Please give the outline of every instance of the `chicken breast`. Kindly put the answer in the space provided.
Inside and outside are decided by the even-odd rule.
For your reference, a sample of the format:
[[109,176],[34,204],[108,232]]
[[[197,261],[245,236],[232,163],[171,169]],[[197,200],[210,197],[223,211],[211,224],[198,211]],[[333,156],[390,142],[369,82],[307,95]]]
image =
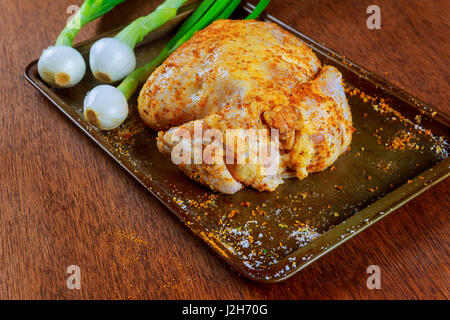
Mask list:
[[[245,185],[263,191],[274,191],[285,177],[296,176],[301,180],[310,173],[323,170],[332,164],[350,145],[353,130],[351,115],[342,84],[342,77],[338,70],[330,66],[322,67],[317,57],[306,45],[292,35],[271,23],[251,21],[220,20],[194,35],[191,39],[173,53],[150,77],[141,91],[138,101],[138,108],[142,119],[150,128],[161,131],[158,135],[158,147],[161,152],[172,155],[172,160],[190,177],[214,190],[226,193],[235,193]],[[214,144],[213,152],[206,156],[208,161],[195,161],[195,153],[205,160],[204,150]],[[174,160],[181,150],[185,161]]]

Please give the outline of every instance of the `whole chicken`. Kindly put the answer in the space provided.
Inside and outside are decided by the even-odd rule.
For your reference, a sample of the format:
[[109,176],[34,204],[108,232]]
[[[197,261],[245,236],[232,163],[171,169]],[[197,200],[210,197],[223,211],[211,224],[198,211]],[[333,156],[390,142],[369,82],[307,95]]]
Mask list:
[[138,110],[143,121],[151,128],[159,131],[157,144],[160,151],[172,155],[172,160],[191,178],[219,192],[233,194],[248,185],[260,191],[274,191],[286,178],[295,177],[303,179],[310,173],[325,170],[350,146],[353,131],[351,114],[342,83],[342,76],[338,70],[330,66],[323,67],[311,49],[294,36],[271,23],[255,21],[219,20],[197,33],[187,42],[173,53],[150,77],[141,91],[138,101]]

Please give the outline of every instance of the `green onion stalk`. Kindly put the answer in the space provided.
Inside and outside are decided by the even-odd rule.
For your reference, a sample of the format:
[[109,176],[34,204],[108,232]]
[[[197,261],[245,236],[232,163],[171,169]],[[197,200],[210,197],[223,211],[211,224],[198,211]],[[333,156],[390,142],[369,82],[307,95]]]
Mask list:
[[257,5],[253,11],[251,13],[245,20],[250,20],[258,18],[260,15],[268,5],[270,2],[270,0],[261,0]]
[[72,87],[81,81],[85,74],[86,68],[85,61],[79,52],[73,48],[74,40],[77,35],[86,24],[102,16],[119,4],[126,0],[85,0],[75,15],[71,18],[58,37],[54,46],[51,46],[44,50],[38,62],[38,70],[41,77],[47,84],[57,88],[67,88]]
[[[131,73],[122,81],[118,87],[114,87],[109,85],[101,85],[96,87],[91,91],[87,95],[84,102],[84,110],[85,118],[91,123],[100,129],[105,130],[110,130],[118,127],[126,119],[128,112],[128,105],[127,101],[134,95],[142,83],[146,81],[153,71],[167,59],[169,55],[187,41],[198,31],[206,27],[216,20],[229,18],[242,0],[204,0],[193,13],[181,26],[176,34],[162,50],[157,57],[147,64],[137,69]],[[270,1],[262,0],[247,18],[255,19],[264,9]],[[116,117],[116,113],[120,113],[120,117]],[[114,116],[110,115],[114,112]]]
[[187,0],[166,0],[152,12],[146,16],[141,17],[135,20],[121,31],[114,38],[104,38],[99,40],[91,47],[89,60],[91,70],[95,78],[105,83],[112,83],[122,79],[132,72],[136,66],[136,58],[134,53],[134,49],[136,45],[143,41],[144,37],[151,32],[160,27],[176,16],[178,10]]

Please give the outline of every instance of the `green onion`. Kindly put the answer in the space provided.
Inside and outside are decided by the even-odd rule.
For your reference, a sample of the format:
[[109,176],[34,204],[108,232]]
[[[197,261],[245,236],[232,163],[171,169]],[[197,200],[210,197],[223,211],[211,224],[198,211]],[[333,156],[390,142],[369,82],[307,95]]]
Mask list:
[[90,66],[94,77],[103,82],[111,83],[122,79],[133,71],[136,65],[136,58],[134,52],[135,46],[142,41],[147,34],[163,25],[176,16],[178,9],[188,0],[166,0],[151,13],[149,15],[138,18],[126,27],[113,38],[104,38],[97,41],[92,47],[90,53]]
[[153,12],[146,16],[137,19],[126,27],[114,37],[117,39],[128,45],[130,48],[134,49],[137,44],[143,41],[144,38],[147,34],[163,25],[168,21],[175,17],[179,8],[187,1],[185,0],[166,0],[165,2],[156,8]]
[[213,5],[193,27],[185,34],[170,48],[170,52],[174,51],[185,42],[191,38],[194,34],[196,32],[204,28],[213,22],[220,14],[231,1],[232,0],[217,0]]
[[203,1],[184,23],[181,26],[174,37],[171,39],[167,46],[171,48],[176,42],[194,26],[211,6],[214,2],[216,0],[206,0],[204,1]]
[[270,0],[261,0],[252,12],[245,20],[249,20],[258,18],[259,16],[264,10],[268,5],[270,2]]
[[82,5],[78,11],[67,24],[58,37],[56,41],[55,46],[51,46],[44,50],[38,62],[38,71],[42,79],[48,84],[54,87],[61,88],[69,88],[79,83],[85,74],[86,66],[83,58],[79,52],[72,47],[75,38],[81,29],[88,23],[96,19],[110,11],[117,5],[126,0],[86,0]]
[[228,19],[238,6],[240,4],[241,0],[233,0],[231,4],[221,13],[217,19],[218,20],[224,19]]
[[78,11],[72,18],[63,30],[59,36],[56,41],[56,45],[63,45],[72,47],[73,45],[74,39],[81,29],[83,27],[88,23],[102,16],[111,10],[116,6],[126,0],[85,0],[84,2]]

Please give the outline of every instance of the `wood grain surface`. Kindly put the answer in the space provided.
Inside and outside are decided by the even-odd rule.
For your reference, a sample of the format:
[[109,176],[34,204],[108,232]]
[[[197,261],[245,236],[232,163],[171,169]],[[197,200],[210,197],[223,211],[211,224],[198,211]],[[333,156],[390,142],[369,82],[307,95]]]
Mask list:
[[[139,185],[43,97],[22,77],[25,66],[40,55],[41,51],[54,41],[69,15],[66,10],[70,4],[80,4],[82,0],[1,0],[0,5],[0,101],[1,105],[0,120],[0,299],[205,299],[413,299],[420,298],[449,299],[449,180],[442,182],[285,282],[272,285],[253,283],[235,274],[153,197]],[[448,19],[450,4],[449,0],[273,0],[268,11],[317,41],[371,70],[450,115],[449,102],[450,29]],[[129,0],[102,19],[93,23],[80,33],[78,42],[128,22],[155,7],[159,1]],[[382,13],[382,30],[368,30],[366,26],[366,8],[372,4],[380,5]],[[82,290],[69,290],[66,286],[66,268],[70,265],[79,265],[82,273]],[[375,264],[381,268],[381,290],[369,290],[366,286],[366,267]]]

